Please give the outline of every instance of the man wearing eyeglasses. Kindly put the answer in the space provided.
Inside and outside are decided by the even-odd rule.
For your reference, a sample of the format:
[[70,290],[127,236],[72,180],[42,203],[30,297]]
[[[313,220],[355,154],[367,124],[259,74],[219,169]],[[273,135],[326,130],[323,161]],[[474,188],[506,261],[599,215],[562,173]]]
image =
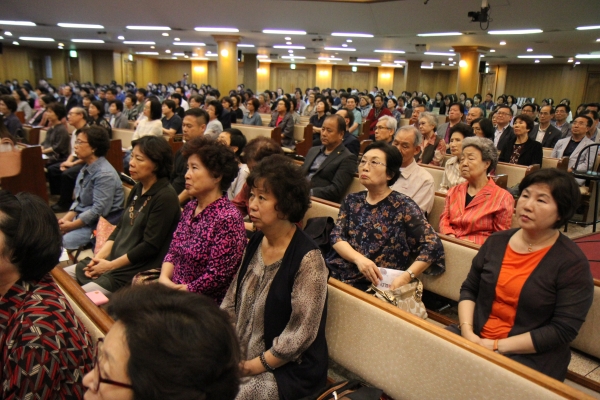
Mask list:
[[375,141],[382,141],[391,145],[393,144],[393,140],[396,129],[397,122],[395,118],[388,116],[382,116],[378,121],[375,127]]
[[553,148],[558,140],[562,137],[562,132],[551,124],[551,119],[555,116],[555,111],[552,106],[548,105],[541,108],[539,115],[540,123],[533,128],[529,133],[529,138],[542,144],[543,147],[549,148]]
[[357,157],[348,150],[343,144],[343,140],[346,129],[346,122],[341,115],[329,115],[322,124],[321,139],[322,146],[314,146],[307,153],[302,169],[303,173],[311,183],[311,195],[327,200],[340,203],[344,194],[349,186],[357,169]]
[[569,105],[563,104],[558,104],[555,109],[555,119],[553,124],[557,129],[561,130],[561,138],[570,137],[571,135],[571,124],[567,122],[567,119],[571,110]]
[[[588,152],[581,152],[585,147],[594,143],[593,141],[586,136],[588,130],[593,124],[593,120],[587,116],[581,115],[576,117],[572,124],[572,135],[573,136],[561,139],[557,142],[551,155],[551,157],[556,158],[569,157],[568,170],[570,173],[574,168],[578,157],[581,153],[582,155],[580,162],[576,169],[581,169],[586,170],[588,161]],[[583,186],[584,180],[580,179],[577,179],[578,184]]]
[[511,138],[515,136],[513,129],[510,125],[513,115],[512,109],[509,106],[501,105],[495,113],[496,129],[494,136],[494,144],[499,150],[505,147],[505,145]]

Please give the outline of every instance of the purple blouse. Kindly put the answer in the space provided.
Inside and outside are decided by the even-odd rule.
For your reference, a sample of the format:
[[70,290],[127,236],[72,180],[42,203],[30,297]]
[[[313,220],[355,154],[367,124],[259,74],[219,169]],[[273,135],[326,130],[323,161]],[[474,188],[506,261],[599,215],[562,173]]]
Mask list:
[[175,284],[187,284],[188,291],[204,294],[214,299],[220,304],[239,267],[245,247],[247,243],[243,220],[240,211],[224,196],[208,206],[194,218],[194,212],[198,204],[196,199],[191,200],[185,207],[181,215],[181,219],[174,234],[169,250],[163,262],[175,265],[172,280]]

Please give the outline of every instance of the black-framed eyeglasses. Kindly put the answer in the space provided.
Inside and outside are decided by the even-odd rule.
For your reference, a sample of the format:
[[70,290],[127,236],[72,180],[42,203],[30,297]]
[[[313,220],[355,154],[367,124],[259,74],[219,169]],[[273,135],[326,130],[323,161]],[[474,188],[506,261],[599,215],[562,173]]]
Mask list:
[[99,364],[99,355],[102,354],[101,349],[103,346],[103,338],[99,338],[97,342],[96,347],[94,358],[94,368],[93,366],[94,379],[93,384],[96,385],[92,388],[94,392],[98,392],[100,384],[101,383],[111,384],[112,385],[129,389],[133,389],[132,385],[115,381],[108,379],[106,379],[101,376]]

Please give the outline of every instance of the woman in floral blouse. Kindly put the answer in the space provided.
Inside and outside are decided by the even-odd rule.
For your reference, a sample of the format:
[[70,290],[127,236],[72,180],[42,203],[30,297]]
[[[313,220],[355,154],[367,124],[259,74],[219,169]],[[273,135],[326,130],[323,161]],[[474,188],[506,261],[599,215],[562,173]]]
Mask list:
[[185,188],[192,199],[183,209],[180,222],[175,232],[168,252],[163,263],[159,282],[175,289],[201,293],[221,302],[239,266],[246,243],[246,238],[243,219],[240,213],[224,193],[238,174],[238,164],[233,153],[223,144],[204,137],[199,137],[185,144],[182,151],[188,162]]
[[368,190],[348,195],[341,206],[339,216],[331,235],[332,251],[326,259],[332,277],[350,284],[360,289],[366,289],[371,283],[378,284],[382,277],[379,267],[407,271],[393,281],[392,288],[394,289],[410,282],[414,278],[427,270],[427,274],[438,275],[445,271],[443,246],[439,238],[414,201],[403,194],[393,191],[390,187],[399,177],[402,157],[398,149],[382,142],[375,142],[367,147],[358,168],[359,180]]

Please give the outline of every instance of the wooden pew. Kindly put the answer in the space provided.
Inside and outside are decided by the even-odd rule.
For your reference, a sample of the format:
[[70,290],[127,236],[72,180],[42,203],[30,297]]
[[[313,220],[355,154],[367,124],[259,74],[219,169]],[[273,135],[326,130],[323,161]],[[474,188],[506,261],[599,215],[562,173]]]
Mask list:
[[262,114],[259,114],[261,118],[263,126],[268,126],[271,120],[271,114],[266,114],[260,113]]
[[366,140],[362,140],[360,143],[360,151],[359,155],[360,155],[364,154],[366,147],[373,143],[373,140],[368,139]]
[[21,170],[19,174],[15,176],[2,179],[1,184],[2,188],[10,192],[15,195],[20,192],[28,192],[40,197],[46,202],[50,201],[46,184],[46,179],[44,170],[45,166],[45,161],[42,157],[42,151],[41,146],[24,147],[21,151]]
[[346,191],[345,191],[343,196],[342,199],[346,197],[348,194],[362,191],[367,190],[360,182],[360,181],[357,174],[355,174],[349,186]]
[[294,125],[294,138],[296,142],[296,153],[302,156],[306,156],[308,151],[312,147],[313,139],[313,127],[310,123],[306,125]]
[[120,139],[111,139],[109,149],[105,157],[109,162],[115,169],[119,174],[124,171],[123,162],[123,158],[122,143]]
[[443,178],[444,172],[444,168],[442,167],[430,165],[422,164],[418,165],[426,169],[432,176],[434,180],[434,190],[438,190],[441,184]]
[[279,143],[281,142],[281,129],[277,127],[278,128],[264,127],[260,127],[251,125],[237,124],[232,124],[232,128],[238,129],[243,133],[246,138],[248,142],[253,139],[260,136],[263,137],[267,137],[272,139]]
[[498,162],[496,170],[496,174],[504,174],[508,175],[507,187],[511,188],[512,187],[520,183],[524,177],[530,173],[535,171],[539,169],[541,165],[537,164],[530,166],[523,166],[501,162]]
[[15,114],[21,123],[22,124],[26,123],[25,122],[25,113],[22,111],[16,111]]
[[409,123],[410,119],[408,118],[401,118],[399,125],[398,123],[398,128],[409,125]]
[[131,143],[134,131],[129,129],[122,129],[116,128],[112,130],[112,138],[115,139],[120,139],[122,144],[122,148],[128,149],[131,147]]
[[544,146],[543,151],[543,157],[546,157],[551,158],[551,153],[552,155],[553,148],[545,148]]
[[563,157],[562,159],[556,158],[547,157],[543,157],[542,163],[541,166],[542,169],[547,168],[557,168],[562,170],[567,171],[569,158],[567,157]]

